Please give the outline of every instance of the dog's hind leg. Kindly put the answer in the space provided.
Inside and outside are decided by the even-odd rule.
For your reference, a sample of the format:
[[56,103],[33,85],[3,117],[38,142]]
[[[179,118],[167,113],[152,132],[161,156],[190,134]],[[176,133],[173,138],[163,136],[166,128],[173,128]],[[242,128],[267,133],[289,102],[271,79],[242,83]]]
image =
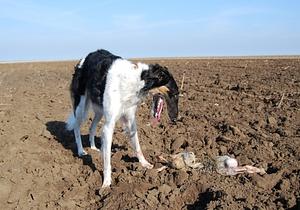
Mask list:
[[74,124],[74,133],[77,146],[78,156],[80,156],[80,157],[87,154],[85,150],[83,149],[82,142],[81,138],[80,127],[82,123],[85,119],[88,111],[88,103],[86,99],[86,96],[82,95],[80,98],[80,102],[78,106],[76,107],[74,119],[76,121],[72,124]]
[[137,131],[137,127],[135,117],[135,108],[132,108],[128,110],[125,117],[126,119],[125,123],[126,123],[128,128],[131,141],[137,157],[142,166],[148,168],[148,169],[152,169],[153,167],[153,165],[148,162],[145,158],[142,152],[139,142]]
[[93,104],[93,108],[95,115],[89,130],[89,140],[91,148],[92,149],[97,151],[101,151],[95,146],[95,137],[96,133],[97,125],[101,119],[103,115],[103,112],[99,106]]

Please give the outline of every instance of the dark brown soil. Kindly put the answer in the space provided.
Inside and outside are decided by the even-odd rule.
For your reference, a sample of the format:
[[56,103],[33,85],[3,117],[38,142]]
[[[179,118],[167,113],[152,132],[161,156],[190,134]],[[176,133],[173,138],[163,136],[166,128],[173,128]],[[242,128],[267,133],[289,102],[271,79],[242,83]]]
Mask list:
[[[146,99],[137,112],[139,136],[142,147],[146,157],[157,168],[161,166],[158,162],[157,155],[164,154],[173,154],[184,151],[193,151],[200,161],[220,155],[227,155],[235,156],[241,165],[248,164],[265,168],[267,175],[245,174],[233,176],[222,176],[212,171],[167,169],[161,172],[154,170],[147,170],[141,167],[134,156],[127,136],[123,132],[119,124],[114,133],[112,154],[113,182],[111,189],[99,194],[99,190],[102,182],[102,162],[100,154],[88,148],[88,129],[91,119],[82,128],[84,144],[89,155],[83,158],[77,157],[73,134],[64,130],[66,119],[71,109],[68,89],[75,62],[58,62],[6,64],[0,64],[0,203],[1,209],[228,209],[300,209],[300,59],[205,59],[147,60],[148,63],[155,62],[168,66],[173,73],[180,86],[184,74],[184,81],[180,99],[180,119],[177,125],[170,125],[164,111],[162,122],[157,128],[149,127],[150,99]],[[99,137],[97,137],[97,146],[102,145]],[[100,132],[101,123],[99,127],[98,136]]]

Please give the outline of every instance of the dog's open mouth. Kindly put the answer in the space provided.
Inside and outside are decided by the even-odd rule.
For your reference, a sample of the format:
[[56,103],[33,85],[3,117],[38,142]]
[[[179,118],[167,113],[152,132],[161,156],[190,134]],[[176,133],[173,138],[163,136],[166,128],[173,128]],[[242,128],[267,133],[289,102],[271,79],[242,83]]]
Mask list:
[[153,100],[151,114],[151,122],[152,126],[156,126],[160,121],[161,117],[161,115],[163,108],[164,102],[163,98],[161,94],[157,94],[153,95]]

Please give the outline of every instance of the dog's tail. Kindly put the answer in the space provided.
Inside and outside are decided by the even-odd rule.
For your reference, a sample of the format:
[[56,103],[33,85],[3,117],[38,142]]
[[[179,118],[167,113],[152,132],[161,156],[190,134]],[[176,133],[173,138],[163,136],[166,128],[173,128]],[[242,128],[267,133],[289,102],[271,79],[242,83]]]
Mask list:
[[84,59],[82,59],[74,68],[74,72],[72,80],[70,87],[70,92],[72,103],[73,108],[73,112],[70,115],[67,121],[66,129],[69,130],[73,130],[76,123],[78,119],[75,118],[81,118],[82,121],[85,115],[86,115],[87,107],[86,91],[87,79],[87,71],[85,71],[84,64]]
[[76,119],[73,111],[69,116],[69,117],[66,124],[66,129],[70,131],[74,129],[76,121]]

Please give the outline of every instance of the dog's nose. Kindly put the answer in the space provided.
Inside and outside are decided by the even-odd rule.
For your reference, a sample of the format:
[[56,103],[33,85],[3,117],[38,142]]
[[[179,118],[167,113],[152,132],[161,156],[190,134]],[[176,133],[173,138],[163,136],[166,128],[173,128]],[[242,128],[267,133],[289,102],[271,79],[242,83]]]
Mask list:
[[177,120],[178,119],[175,118],[171,119],[172,124],[175,125]]

